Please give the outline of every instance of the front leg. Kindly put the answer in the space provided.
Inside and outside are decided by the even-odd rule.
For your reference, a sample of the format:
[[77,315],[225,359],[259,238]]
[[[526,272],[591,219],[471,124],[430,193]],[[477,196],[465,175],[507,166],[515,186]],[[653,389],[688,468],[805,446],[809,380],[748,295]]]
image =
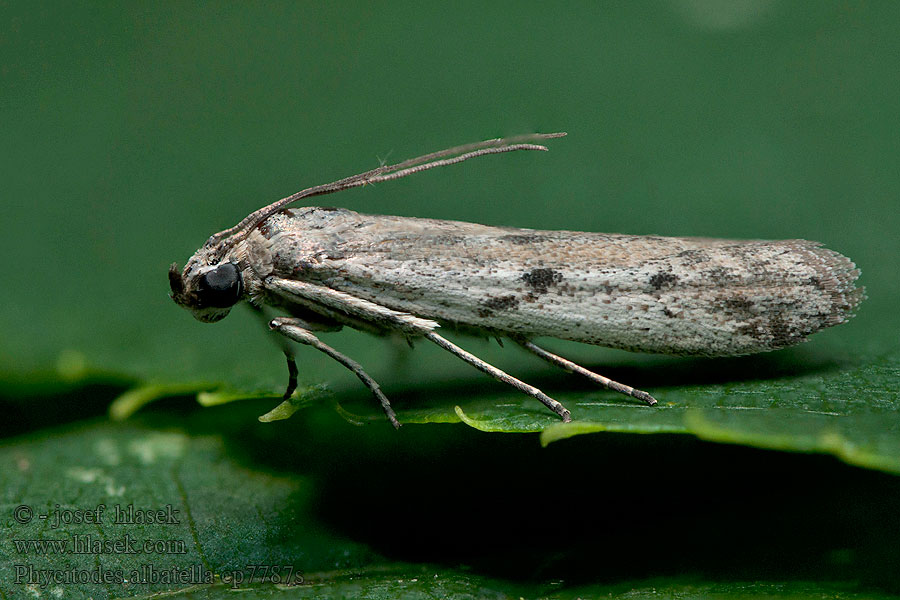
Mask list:
[[272,276],[265,280],[266,287],[289,303],[301,306],[340,322],[344,318],[350,317],[381,330],[398,331],[408,335],[423,335],[438,327],[438,323],[432,320],[421,318],[405,312],[395,310],[345,292],[306,282],[280,278]]
[[[286,339],[279,337],[278,341],[287,363],[289,378],[288,384],[282,397],[284,401],[288,401],[291,397],[297,388],[299,371],[290,345]],[[295,318],[294,320],[295,324],[307,330],[314,331],[338,331],[342,329],[342,325],[338,322],[323,320],[320,318],[316,320],[310,320]],[[253,310],[254,314],[265,323],[268,323],[269,319],[264,309],[251,303],[248,303],[249,307]]]
[[[310,331],[302,326],[304,322],[298,319],[286,317],[277,317],[269,322],[269,328],[294,341],[311,346],[326,354],[352,371],[372,392],[379,401],[388,419],[395,428],[399,428],[400,424],[387,398],[380,389],[378,383],[364,371],[360,365],[345,355],[332,348],[321,341]],[[296,365],[294,364],[292,376],[296,388]],[[293,362],[293,357],[286,352],[288,358],[289,370]]]

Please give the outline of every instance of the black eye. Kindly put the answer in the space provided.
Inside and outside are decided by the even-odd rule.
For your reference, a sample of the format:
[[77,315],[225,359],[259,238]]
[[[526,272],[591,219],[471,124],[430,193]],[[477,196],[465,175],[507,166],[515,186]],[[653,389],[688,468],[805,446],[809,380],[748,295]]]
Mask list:
[[225,308],[230,307],[239,301],[243,292],[243,282],[239,271],[234,263],[223,263],[214,269],[203,274],[199,279],[197,293],[202,307],[212,307]]

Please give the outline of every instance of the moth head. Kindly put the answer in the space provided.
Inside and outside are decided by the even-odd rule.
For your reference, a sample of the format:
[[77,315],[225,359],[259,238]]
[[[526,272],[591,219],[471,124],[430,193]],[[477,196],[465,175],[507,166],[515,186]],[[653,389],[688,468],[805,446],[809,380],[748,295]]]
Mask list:
[[227,316],[232,306],[242,299],[244,291],[243,279],[238,266],[231,262],[223,262],[213,265],[202,264],[194,257],[186,266],[181,273],[174,262],[169,268],[169,281],[172,292],[171,297],[179,305],[191,311],[195,318],[203,322],[215,322]]

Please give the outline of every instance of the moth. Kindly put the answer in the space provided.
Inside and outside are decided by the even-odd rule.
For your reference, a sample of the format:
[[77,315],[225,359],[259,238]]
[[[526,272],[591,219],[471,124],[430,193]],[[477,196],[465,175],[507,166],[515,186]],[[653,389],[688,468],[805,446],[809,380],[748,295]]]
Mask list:
[[[865,293],[855,283],[860,273],[849,259],[814,242],[799,239],[776,241],[647,236],[508,228],[434,219],[369,215],[339,208],[321,207],[288,208],[299,200],[400,178],[490,154],[548,150],[541,142],[566,135],[558,132],[493,140],[451,148],[298,192],[251,213],[235,226],[211,236],[181,270],[173,263],[168,271],[172,299],[203,322],[218,322],[239,302],[246,301],[259,311],[268,306],[283,314],[267,321],[269,328],[287,339],[314,347],[350,369],[374,394],[392,425],[400,426],[389,401],[373,378],[355,361],[322,342],[315,333],[350,327],[378,334],[394,334],[431,341],[485,373],[539,400],[565,421],[572,419],[568,409],[545,393],[478,358],[440,335],[442,326],[512,340],[540,358],[601,385],[654,406],[651,394],[608,379],[536,344],[534,338],[551,337],[635,351],[680,355],[731,356],[775,350],[805,341],[810,334],[850,319]],[[290,373],[285,400],[296,390],[298,370],[290,346],[282,344]]]

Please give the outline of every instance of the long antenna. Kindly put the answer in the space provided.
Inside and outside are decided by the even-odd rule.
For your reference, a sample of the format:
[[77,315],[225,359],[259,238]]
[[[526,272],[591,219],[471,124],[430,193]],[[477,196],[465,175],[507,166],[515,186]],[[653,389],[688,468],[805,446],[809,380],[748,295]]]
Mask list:
[[384,166],[330,183],[309,188],[277,201],[250,214],[235,226],[212,236],[205,245],[210,246],[232,236],[243,236],[259,223],[289,205],[301,199],[331,193],[375,183],[399,179],[420,172],[465,161],[479,156],[523,150],[548,151],[547,147],[533,142],[564,137],[566,132],[543,134],[538,133],[506,138],[498,138],[451,148],[428,154],[392,165]]

